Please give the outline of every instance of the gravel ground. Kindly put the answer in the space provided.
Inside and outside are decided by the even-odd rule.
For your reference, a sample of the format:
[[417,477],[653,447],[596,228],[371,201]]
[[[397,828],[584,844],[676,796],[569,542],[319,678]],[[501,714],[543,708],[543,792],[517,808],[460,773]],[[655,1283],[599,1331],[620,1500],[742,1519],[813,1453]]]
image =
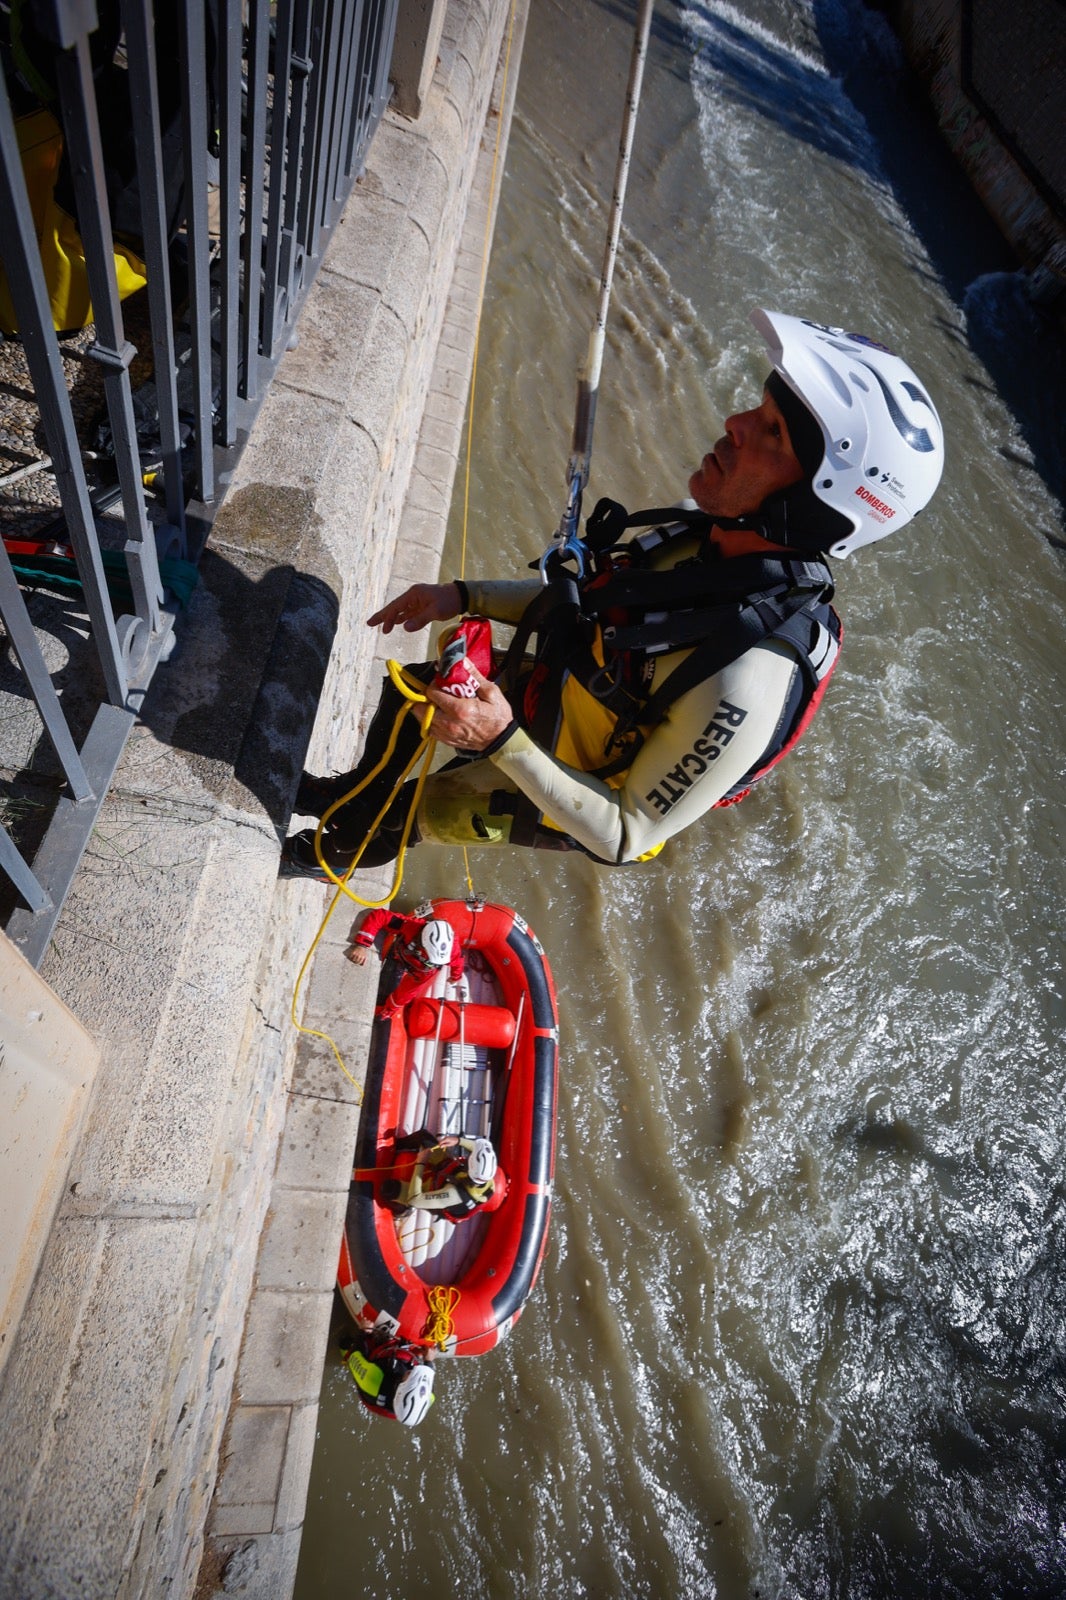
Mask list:
[[[0,339],[0,481],[40,460],[50,453],[23,346],[17,338]],[[95,328],[92,324],[58,341],[77,436],[83,451],[91,449],[100,423],[106,418],[103,367],[88,354],[95,340]],[[54,474],[46,467],[20,477],[16,482],[0,483],[0,531],[6,536],[34,536],[37,530],[59,513],[60,501]],[[142,291],[125,302],[122,309],[126,338],[145,354],[136,356],[129,373],[134,390],[152,375],[151,344],[146,292]],[[90,491],[111,479],[91,461],[85,461]]]

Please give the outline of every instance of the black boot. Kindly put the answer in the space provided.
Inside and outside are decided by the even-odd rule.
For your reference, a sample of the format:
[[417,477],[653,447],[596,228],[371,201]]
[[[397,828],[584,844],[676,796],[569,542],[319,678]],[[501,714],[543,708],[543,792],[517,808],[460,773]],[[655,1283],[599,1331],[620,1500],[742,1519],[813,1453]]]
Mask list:
[[[320,843],[323,857],[337,876],[343,877],[367,836],[377,812],[364,804],[361,794],[337,811],[324,829]],[[358,869],[369,869],[388,864],[398,856],[415,788],[414,782],[407,782],[359,856]],[[315,830],[308,829],[289,837],[284,843],[279,870],[280,877],[305,877],[324,882],[332,882],[319,863],[315,849]],[[408,841],[408,849],[419,842],[417,823],[413,823]]]
[[[326,777],[303,773],[294,802],[294,813],[321,818],[330,806],[358,785],[364,776],[374,770],[387,750],[400,711],[410,704],[386,675],[377,709],[368,730],[362,755],[356,767],[347,773]],[[422,739],[420,718],[416,708],[402,719],[393,756],[385,769],[355,797],[355,802],[364,807],[371,821],[384,803],[398,776],[408,764]],[[435,663],[422,663],[406,669],[411,676],[427,684],[435,673]]]
[[[345,776],[323,777],[304,772],[301,777],[294,801],[293,810],[295,814],[320,818],[334,801],[346,792],[352,785]],[[341,787],[342,781],[348,787]]]

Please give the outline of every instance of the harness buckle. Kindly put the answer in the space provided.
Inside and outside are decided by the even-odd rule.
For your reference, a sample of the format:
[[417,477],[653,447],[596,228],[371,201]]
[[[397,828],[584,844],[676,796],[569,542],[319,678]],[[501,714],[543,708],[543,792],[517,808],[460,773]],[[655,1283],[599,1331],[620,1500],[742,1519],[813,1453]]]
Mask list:
[[605,766],[600,771],[598,775],[602,777],[610,775],[629,766],[644,743],[644,736],[639,727],[632,723],[623,724],[621,720],[608,735],[604,743]]
[[596,699],[603,701],[622,686],[623,666],[623,658],[619,655],[611,662],[606,661],[586,682],[585,687]]

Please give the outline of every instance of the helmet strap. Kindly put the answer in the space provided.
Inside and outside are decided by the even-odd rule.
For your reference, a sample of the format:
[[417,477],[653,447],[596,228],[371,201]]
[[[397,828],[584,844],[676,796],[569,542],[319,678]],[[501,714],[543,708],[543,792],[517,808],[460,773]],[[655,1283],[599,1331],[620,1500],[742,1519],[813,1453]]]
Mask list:
[[852,530],[848,520],[820,499],[809,482],[803,481],[769,495],[748,523],[764,538],[792,549],[805,552],[825,552],[838,540],[847,536]]

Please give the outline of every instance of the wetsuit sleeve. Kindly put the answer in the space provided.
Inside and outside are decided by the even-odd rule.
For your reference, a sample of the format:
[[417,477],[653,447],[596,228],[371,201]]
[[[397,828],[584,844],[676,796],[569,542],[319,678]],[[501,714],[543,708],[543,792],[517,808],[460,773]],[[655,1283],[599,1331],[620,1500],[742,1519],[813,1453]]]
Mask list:
[[662,724],[650,733],[619,789],[559,761],[538,745],[520,728],[489,758],[550,820],[600,859],[627,863],[655,849],[704,814],[754,769],[774,740],[786,706],[796,662],[774,645],[760,645],[677,701]]
[[527,579],[507,580],[465,580],[469,598],[469,610],[471,614],[486,616],[493,620],[514,625],[518,623],[530,602],[541,592],[542,586],[537,577]]

